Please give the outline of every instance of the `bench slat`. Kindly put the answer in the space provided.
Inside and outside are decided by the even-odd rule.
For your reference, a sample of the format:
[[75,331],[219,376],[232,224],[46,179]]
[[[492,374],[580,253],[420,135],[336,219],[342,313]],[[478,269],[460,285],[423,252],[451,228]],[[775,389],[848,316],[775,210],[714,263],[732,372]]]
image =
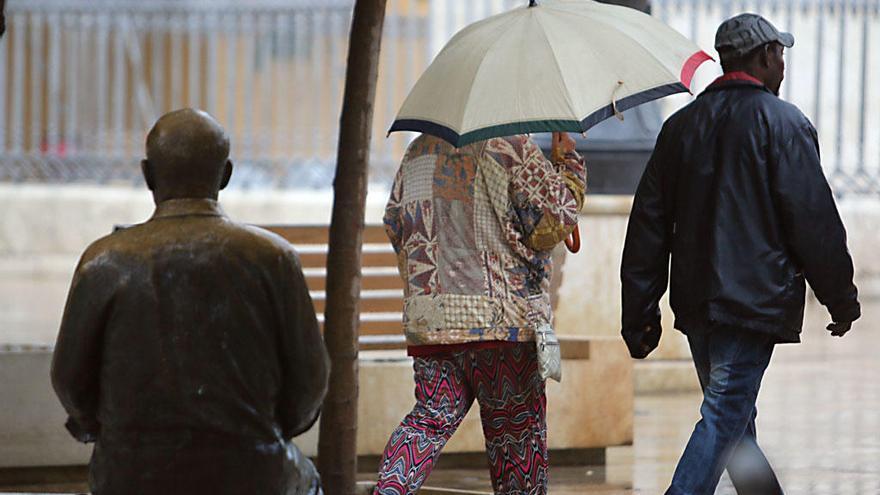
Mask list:
[[406,344],[405,337],[401,334],[397,335],[380,335],[376,336],[368,335],[363,335],[359,337],[359,348],[361,351],[374,350],[391,350],[406,349]]
[[[329,229],[327,226],[287,225],[266,225],[260,227],[273,232],[283,237],[295,245],[300,244],[327,244],[329,240]],[[363,243],[388,243],[388,239],[383,226],[377,225],[366,225],[363,231]]]
[[[403,334],[402,322],[393,323],[387,322],[379,322],[361,321],[359,327],[359,335],[364,336],[370,335],[373,336],[383,336]],[[323,333],[323,322],[319,325],[321,330]]]
[[[403,294],[402,290],[366,290],[361,293],[359,305],[361,313],[376,313],[389,312],[398,313],[402,312],[403,306]],[[316,312],[323,313],[326,308],[326,293],[320,291],[312,294],[313,303]]]
[[[403,283],[399,276],[395,275],[371,276],[366,276],[362,277],[362,290],[387,290],[394,289],[403,290]],[[317,291],[322,291],[326,290],[326,278],[323,276],[312,276],[306,275],[306,282],[310,290]]]
[[[392,249],[387,252],[363,252],[361,262],[363,267],[394,267],[396,271],[397,263],[397,258]],[[319,253],[311,252],[300,252],[299,256],[301,263],[304,268],[323,268],[327,262],[327,254],[323,252]]]

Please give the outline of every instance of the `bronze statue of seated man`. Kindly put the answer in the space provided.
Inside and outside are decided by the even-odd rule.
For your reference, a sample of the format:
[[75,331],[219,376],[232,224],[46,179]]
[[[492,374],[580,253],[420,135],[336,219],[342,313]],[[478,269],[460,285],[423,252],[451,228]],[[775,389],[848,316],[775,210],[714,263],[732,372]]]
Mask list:
[[229,139],[221,126],[207,113],[185,108],[162,116],[148,135],[143,173],[156,204],[155,214],[147,222],[114,233],[93,243],[84,253],[75,272],[53,358],[52,385],[70,417],[66,426],[79,442],[96,442],[90,466],[90,487],[96,495],[177,494],[320,494],[320,483],[315,469],[290,440],[314,424],[327,386],[328,358],[297,255],[288,242],[269,232],[230,221],[217,203],[218,192],[230,182]]

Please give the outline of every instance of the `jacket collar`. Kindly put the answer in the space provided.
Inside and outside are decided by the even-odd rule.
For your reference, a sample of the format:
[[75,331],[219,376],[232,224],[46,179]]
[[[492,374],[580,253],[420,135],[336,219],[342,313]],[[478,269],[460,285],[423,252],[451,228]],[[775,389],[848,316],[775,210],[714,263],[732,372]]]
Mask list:
[[203,216],[224,217],[226,216],[216,200],[205,198],[185,198],[179,199],[166,200],[158,204],[152,217],[151,220],[163,218],[191,216]]
[[711,91],[733,87],[749,86],[758,88],[769,91],[761,81],[753,76],[745,72],[739,71],[724,74],[713,81],[706,89],[706,91]]

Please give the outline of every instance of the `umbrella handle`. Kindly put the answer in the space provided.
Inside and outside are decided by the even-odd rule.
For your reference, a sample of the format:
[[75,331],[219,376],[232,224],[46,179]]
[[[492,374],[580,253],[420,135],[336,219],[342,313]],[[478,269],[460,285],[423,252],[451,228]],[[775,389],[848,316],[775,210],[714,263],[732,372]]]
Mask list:
[[580,238],[579,227],[576,225],[574,229],[570,235],[565,239],[565,244],[570,253],[579,253],[581,246],[581,242]]

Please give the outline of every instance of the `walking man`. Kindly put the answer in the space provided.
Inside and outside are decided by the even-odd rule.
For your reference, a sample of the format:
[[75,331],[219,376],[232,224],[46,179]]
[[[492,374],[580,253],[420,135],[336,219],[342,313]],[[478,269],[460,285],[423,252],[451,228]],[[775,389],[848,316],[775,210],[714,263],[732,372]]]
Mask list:
[[720,24],[715,41],[724,73],[695,100],[665,122],[636,194],[628,228],[621,269],[623,306],[622,333],[633,357],[644,358],[657,344],[661,334],[659,302],[669,283],[676,328],[686,333],[704,396],[701,415],[677,467],[667,495],[713,495],[725,467],[739,494],[758,495],[783,493],[771,467],[756,443],[755,405],[761,380],[776,343],[799,343],[804,311],[806,279],[822,304],[826,306],[834,322],[827,326],[833,336],[843,336],[861,314],[845,232],[820,164],[817,131],[796,107],[777,98],[784,75],[783,50],[794,45],[793,35],[779,32],[769,21],[755,14],[741,14]]
[[55,390],[69,416],[67,427],[79,442],[96,442],[89,473],[91,492],[102,495],[215,494],[318,495],[321,490],[316,470],[290,440],[314,424],[327,386],[329,362],[297,255],[285,240],[264,230],[232,222],[217,204],[218,191],[226,186],[232,173],[228,136],[219,124],[205,112],[186,109],[163,115],[147,137],[147,158],[142,165],[147,185],[153,193],[157,209],[150,220],[98,240],[85,251],[75,273],[54,354],[51,374]]
[[554,150],[563,150],[551,161],[546,159],[537,145],[526,135],[490,139],[459,148],[431,135],[421,135],[409,147],[394,182],[385,217],[388,234],[398,255],[400,271],[405,281],[404,325],[409,352],[414,359],[416,405],[392,434],[382,456],[376,495],[416,494],[434,466],[442,448],[460,424],[475,399],[479,405],[494,493],[508,495],[543,495],[547,489],[546,397],[544,383],[538,371],[534,326],[552,316],[548,290],[552,269],[550,251],[575,228],[586,188],[584,164],[574,150],[574,141],[566,134],[554,136]]

